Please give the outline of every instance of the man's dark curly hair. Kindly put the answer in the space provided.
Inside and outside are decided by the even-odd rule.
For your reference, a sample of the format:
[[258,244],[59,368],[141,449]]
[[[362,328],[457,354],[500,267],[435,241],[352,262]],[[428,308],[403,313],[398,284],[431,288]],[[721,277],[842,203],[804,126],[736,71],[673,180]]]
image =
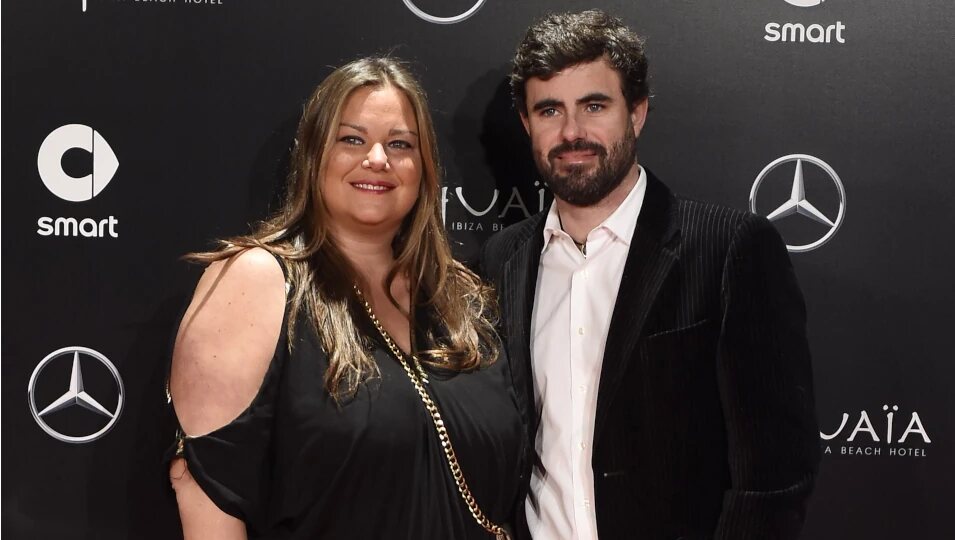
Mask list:
[[546,80],[565,68],[606,57],[613,68],[619,73],[622,83],[622,92],[631,108],[649,95],[647,76],[648,65],[644,50],[644,40],[631,31],[621,20],[600,10],[588,10],[576,13],[549,14],[532,25],[519,45],[515,54],[510,81],[513,99],[521,114],[527,115],[526,94],[525,89],[527,80],[534,77]]

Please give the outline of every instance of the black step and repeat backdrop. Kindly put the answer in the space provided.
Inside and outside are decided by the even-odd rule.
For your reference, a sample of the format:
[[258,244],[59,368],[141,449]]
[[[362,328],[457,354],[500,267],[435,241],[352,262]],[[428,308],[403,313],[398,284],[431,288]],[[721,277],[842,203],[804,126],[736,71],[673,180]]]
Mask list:
[[166,402],[162,389],[172,325],[199,272],[176,258],[207,246],[209,239],[242,232],[273,208],[301,103],[333,66],[362,54],[391,51],[412,61],[431,96],[447,175],[443,201],[446,225],[461,257],[471,257],[490,233],[543,208],[550,198],[537,180],[505,82],[510,56],[527,25],[546,11],[601,7],[618,14],[648,38],[653,92],[651,115],[640,143],[640,160],[680,193],[770,215],[788,243],[808,301],[824,462],[804,534],[807,539],[955,538],[955,398],[952,350],[955,260],[952,209],[955,198],[955,51],[952,46],[955,7],[950,0],[749,0],[734,2],[675,0],[321,0],[10,0],[3,2],[2,293],[2,533],[8,538],[169,538],[177,533],[177,517],[159,460],[165,446],[157,420]]

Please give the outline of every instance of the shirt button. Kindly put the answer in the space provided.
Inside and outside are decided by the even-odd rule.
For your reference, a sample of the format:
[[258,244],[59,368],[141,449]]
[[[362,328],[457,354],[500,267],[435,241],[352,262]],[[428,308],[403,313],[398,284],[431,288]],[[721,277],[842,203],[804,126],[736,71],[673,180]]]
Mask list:
[[585,386],[587,385],[579,385],[578,388],[579,392],[583,393],[586,392],[587,387]]
[[580,450],[585,450],[586,448],[586,443],[584,442],[580,442],[579,445]]
[[578,330],[578,334],[580,335],[584,335],[585,332],[583,327],[579,327]]

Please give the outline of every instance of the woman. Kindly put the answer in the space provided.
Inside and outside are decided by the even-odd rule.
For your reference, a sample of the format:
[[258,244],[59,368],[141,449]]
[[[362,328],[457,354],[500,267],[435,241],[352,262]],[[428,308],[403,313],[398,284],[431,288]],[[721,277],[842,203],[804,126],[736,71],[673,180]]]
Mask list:
[[191,255],[192,260],[210,263],[179,326],[171,368],[169,396],[181,429],[169,470],[186,538],[492,538],[516,509],[524,438],[507,365],[492,325],[493,299],[477,277],[452,259],[439,212],[439,171],[434,131],[422,89],[403,66],[390,58],[366,58],[342,66],[321,83],[306,104],[297,135],[286,203],[279,214],[250,235],[225,241],[219,251]]

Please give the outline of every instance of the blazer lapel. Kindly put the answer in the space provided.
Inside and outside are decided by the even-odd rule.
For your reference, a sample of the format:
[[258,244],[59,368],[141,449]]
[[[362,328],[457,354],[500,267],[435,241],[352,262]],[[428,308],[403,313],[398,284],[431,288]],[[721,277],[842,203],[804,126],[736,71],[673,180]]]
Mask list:
[[676,245],[680,239],[676,213],[676,201],[668,188],[648,171],[647,191],[627,257],[609,329],[599,382],[594,431],[594,442],[598,441],[605,423],[608,410],[620,385],[623,375],[637,344],[643,335],[643,328],[660,288],[676,259]]
[[536,435],[537,418],[534,394],[530,352],[531,322],[541,251],[543,247],[543,229],[545,213],[536,216],[539,221],[531,230],[529,236],[517,246],[515,253],[506,263],[503,275],[504,286],[502,287],[504,296],[501,300],[502,317],[506,323],[508,347],[515,386],[522,390],[519,396],[532,439]]

